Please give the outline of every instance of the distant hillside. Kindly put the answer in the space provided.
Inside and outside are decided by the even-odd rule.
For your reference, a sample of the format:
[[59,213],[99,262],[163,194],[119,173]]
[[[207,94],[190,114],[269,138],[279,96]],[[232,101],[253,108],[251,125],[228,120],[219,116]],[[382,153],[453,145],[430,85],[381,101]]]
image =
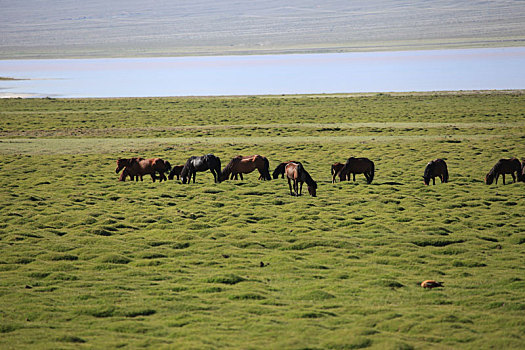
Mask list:
[[0,14],[0,58],[90,57],[111,56],[143,56],[318,52],[381,50],[396,50],[447,47],[525,46],[525,1],[514,0],[504,1],[452,0],[430,1],[368,0],[328,0],[322,1],[300,0],[281,1],[269,0],[259,1],[219,0],[164,0],[148,1],[126,0],[93,0],[81,2],[74,0],[24,0],[2,2]]

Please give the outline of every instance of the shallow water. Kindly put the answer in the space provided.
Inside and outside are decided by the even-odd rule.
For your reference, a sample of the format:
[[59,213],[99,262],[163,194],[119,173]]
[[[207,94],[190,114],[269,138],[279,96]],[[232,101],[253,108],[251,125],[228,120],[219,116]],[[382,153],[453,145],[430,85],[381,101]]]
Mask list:
[[153,58],[56,59],[50,60],[0,60],[0,76],[28,80],[0,81],[0,97],[26,96],[31,97],[126,97],[290,94],[432,91],[481,90],[504,89],[525,89],[525,47],[512,48],[468,49],[389,52],[277,55]]

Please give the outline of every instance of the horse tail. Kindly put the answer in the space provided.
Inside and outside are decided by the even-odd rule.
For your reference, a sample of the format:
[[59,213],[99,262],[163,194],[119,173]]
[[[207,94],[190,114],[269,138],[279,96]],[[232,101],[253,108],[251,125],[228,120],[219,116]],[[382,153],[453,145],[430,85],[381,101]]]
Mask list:
[[375,172],[375,166],[373,161],[370,161],[370,174],[368,179],[367,181],[369,185],[373,180]]
[[299,178],[301,175],[299,174],[303,173],[306,173],[307,175],[307,173],[302,164],[301,163],[297,163],[296,171],[297,171]]
[[218,176],[220,175],[221,167],[221,161],[219,157],[215,156],[214,157],[215,159],[217,164],[216,167],[217,174]]
[[264,170],[263,168],[264,173],[262,174],[265,181],[266,180],[271,180],[271,177],[269,171],[270,166],[269,165],[269,161],[266,157],[262,157],[264,162]]
[[447,183],[449,179],[449,175],[447,166],[444,167],[443,175],[444,183]]

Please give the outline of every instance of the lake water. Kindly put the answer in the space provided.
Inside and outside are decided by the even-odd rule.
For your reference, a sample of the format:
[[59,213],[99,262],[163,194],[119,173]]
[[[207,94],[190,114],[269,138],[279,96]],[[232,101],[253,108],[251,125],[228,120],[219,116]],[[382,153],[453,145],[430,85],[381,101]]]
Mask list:
[[525,89],[525,47],[505,48],[349,53],[234,56],[153,58],[58,59],[46,60],[0,60],[0,76],[28,80],[0,81],[0,97],[26,96],[31,97],[126,97],[234,95],[292,94],[431,91],[481,90],[502,89]]

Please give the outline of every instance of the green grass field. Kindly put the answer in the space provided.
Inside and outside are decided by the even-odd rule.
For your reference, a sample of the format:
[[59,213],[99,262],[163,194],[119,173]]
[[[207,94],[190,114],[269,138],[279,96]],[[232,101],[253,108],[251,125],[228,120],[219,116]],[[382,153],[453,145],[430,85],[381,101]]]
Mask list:
[[[204,98],[116,99],[7,99],[0,102],[0,349],[57,348],[319,349],[525,348],[525,257],[525,183],[484,185],[484,176],[500,157],[525,157],[525,94],[518,92],[347,96],[280,96]],[[184,185],[178,182],[118,182],[115,159],[134,156],[160,157],[181,165],[189,156],[215,153],[224,165],[235,155],[261,154],[269,158],[272,170],[280,161],[300,160],[319,185],[317,197],[290,197],[286,180],[257,181],[258,173],[246,175],[244,181],[228,181],[216,185],[210,172],[197,174],[197,184]],[[331,183],[330,164],[354,156],[368,157],[376,163],[376,178],[369,186],[361,175],[356,182]],[[450,183],[425,187],[421,179],[427,162],[440,156],[448,162]],[[425,290],[418,285],[427,278],[445,282],[443,289]]]

